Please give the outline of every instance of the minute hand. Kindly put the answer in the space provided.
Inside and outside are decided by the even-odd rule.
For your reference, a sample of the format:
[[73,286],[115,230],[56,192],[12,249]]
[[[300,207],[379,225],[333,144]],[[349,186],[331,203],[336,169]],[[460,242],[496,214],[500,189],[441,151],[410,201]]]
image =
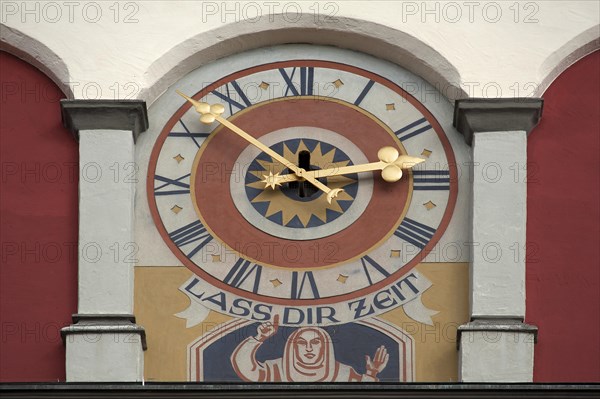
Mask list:
[[253,137],[226,119],[223,118],[219,115],[214,115],[217,121],[243,138],[294,172],[294,176],[299,180],[306,180],[327,194],[327,201],[331,204],[332,199],[338,195],[343,190],[339,189],[331,189],[319,181],[313,176],[309,174],[306,170],[295,165],[282,156]]
[[198,113],[202,114],[201,122],[206,123],[211,123],[215,120],[220,123],[282,164],[295,173],[299,180],[305,179],[327,194],[327,200],[330,204],[332,199],[338,195],[343,190],[339,189],[331,189],[311,176],[304,177],[305,170],[295,165],[265,145],[249,134],[226,119],[220,116],[224,109],[219,103],[209,107],[209,104],[200,102],[178,91],[176,92],[183,97],[193,105]]

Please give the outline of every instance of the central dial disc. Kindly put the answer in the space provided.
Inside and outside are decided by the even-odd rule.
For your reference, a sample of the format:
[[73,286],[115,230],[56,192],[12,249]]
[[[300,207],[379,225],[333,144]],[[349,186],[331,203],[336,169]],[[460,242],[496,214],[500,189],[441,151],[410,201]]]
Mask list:
[[[242,216],[256,227],[272,235],[293,237],[297,239],[313,239],[337,233],[352,223],[361,215],[369,201],[372,191],[372,179],[359,181],[357,174],[318,179],[332,189],[344,189],[332,204],[328,202],[325,194],[307,181],[300,181],[285,183],[273,189],[264,187],[263,179],[270,174],[288,174],[286,166],[274,160],[268,155],[248,147],[240,156],[236,162],[242,165],[249,165],[245,174],[244,187],[245,195],[234,195],[233,200]],[[356,162],[361,162],[367,158],[354,144],[336,133],[324,129],[307,127],[294,127],[280,130],[263,136],[261,140],[273,150],[291,161],[296,160],[304,170],[313,170],[351,165]],[[232,193],[241,192],[239,183],[230,182]],[[337,146],[325,141],[320,137],[325,137],[330,141],[336,142]],[[297,138],[280,141],[282,137],[293,137]]]

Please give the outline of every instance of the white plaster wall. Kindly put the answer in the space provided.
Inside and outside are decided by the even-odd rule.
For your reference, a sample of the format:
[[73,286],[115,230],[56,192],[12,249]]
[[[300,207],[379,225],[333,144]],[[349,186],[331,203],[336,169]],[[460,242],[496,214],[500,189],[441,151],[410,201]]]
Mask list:
[[137,248],[133,238],[133,227],[135,180],[134,149],[133,136],[130,131],[110,130],[82,130],[79,134],[80,171],[79,192],[79,245],[78,312],[84,314],[133,314],[133,267],[136,260]]
[[126,382],[142,380],[144,360],[143,351],[138,334],[115,332],[102,332],[95,330],[88,333],[72,334],[67,338],[66,353],[66,376],[68,382]]
[[242,50],[287,42],[316,42],[361,50],[397,63],[436,84],[457,86],[463,90],[448,90],[447,97],[506,97],[538,95],[572,58],[584,55],[578,49],[584,48],[588,51],[598,47],[600,3],[596,1],[542,1],[528,2],[490,1],[296,1],[153,1],[123,2],[39,2],[3,1],[1,5],[1,38],[7,50],[20,47],[63,80],[68,76],[68,84],[75,98],[140,98],[152,103],[171,83],[200,65]]
[[527,156],[527,138],[524,130],[514,132],[487,132],[475,133],[473,140],[473,186],[472,225],[471,229],[473,238],[471,274],[471,317],[508,317],[523,319],[525,315],[525,258],[527,183],[524,178]]
[[501,331],[470,331],[462,333],[460,348],[459,381],[464,382],[533,382],[534,338],[533,334]]

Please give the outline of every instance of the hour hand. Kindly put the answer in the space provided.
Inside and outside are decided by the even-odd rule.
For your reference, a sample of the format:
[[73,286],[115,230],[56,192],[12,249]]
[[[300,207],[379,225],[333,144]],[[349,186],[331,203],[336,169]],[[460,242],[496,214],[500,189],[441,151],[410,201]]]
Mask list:
[[[425,161],[425,159],[417,157],[403,155],[399,155],[397,149],[390,147],[383,147],[378,152],[379,162],[324,169],[305,172],[305,176],[311,176],[317,178],[329,177],[380,170],[382,171],[382,178],[388,182],[395,182],[401,179],[403,174],[402,170],[410,169],[416,165]],[[262,181],[266,184],[265,188],[270,187],[273,189],[281,184],[299,180],[296,175],[292,174],[278,175],[280,174],[273,175],[271,174]]]

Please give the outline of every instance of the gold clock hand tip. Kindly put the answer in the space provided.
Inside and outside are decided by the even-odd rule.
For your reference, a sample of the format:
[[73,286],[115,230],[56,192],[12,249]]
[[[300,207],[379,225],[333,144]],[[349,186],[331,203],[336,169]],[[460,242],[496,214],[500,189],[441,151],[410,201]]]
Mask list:
[[393,164],[397,165],[398,166],[402,169],[409,169],[415,166],[416,165],[426,161],[426,159],[418,157],[408,156],[403,155],[398,158]]
[[[179,90],[175,90],[177,94],[181,96],[193,105],[196,111],[203,117],[207,114],[211,114],[211,106],[207,103],[198,101],[186,95]],[[203,119],[201,117],[201,121],[206,124],[212,123],[215,119],[208,121],[210,118],[209,116]]]
[[400,180],[403,174],[402,169],[398,166],[394,164],[389,164],[382,170],[381,175],[383,179],[387,182],[395,182]]
[[176,90],[176,93],[184,98],[189,101],[190,100],[192,99],[186,95],[185,94],[178,90]]
[[379,160],[388,163],[392,163],[398,159],[399,155],[399,153],[397,149],[393,147],[387,146],[386,147],[382,147],[378,152],[378,156]]
[[340,193],[344,191],[345,190],[341,189],[337,188],[338,189],[331,189],[327,195],[327,202],[331,204],[333,198],[337,197]]

